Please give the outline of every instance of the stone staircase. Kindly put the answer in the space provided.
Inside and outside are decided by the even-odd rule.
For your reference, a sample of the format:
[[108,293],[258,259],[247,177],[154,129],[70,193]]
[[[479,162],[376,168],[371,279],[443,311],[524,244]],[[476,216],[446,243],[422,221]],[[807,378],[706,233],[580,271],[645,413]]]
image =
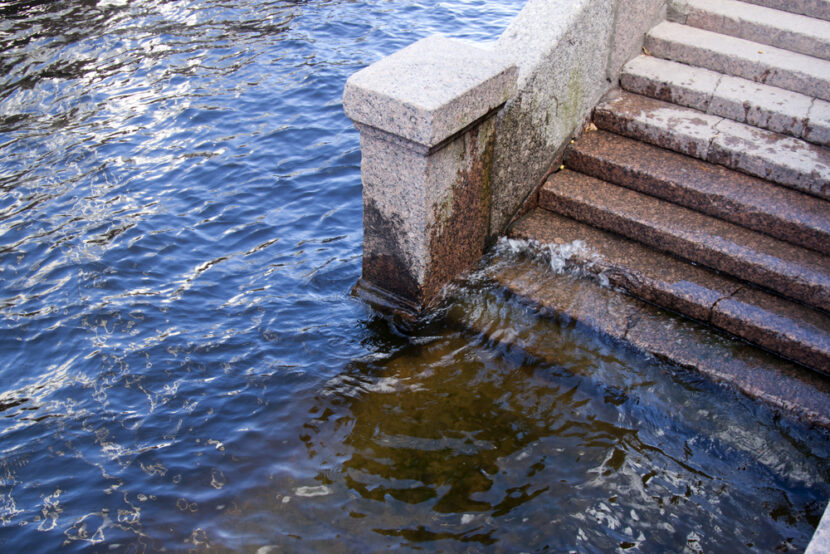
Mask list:
[[[594,111],[593,124],[566,152],[562,168],[549,178],[539,193],[538,206],[513,224],[508,235],[558,246],[584,240],[585,248],[573,250],[570,260],[608,277],[611,285],[647,303],[684,316],[796,363],[811,385],[830,393],[825,375],[830,375],[830,1],[758,0],[687,0],[674,2],[668,20],[655,26],[647,35],[643,55],[627,63],[621,78],[621,89],[611,92]],[[507,288],[536,302],[589,323],[598,321],[596,314],[571,313],[560,296],[542,292],[533,279],[513,273],[500,279]],[[688,363],[664,345],[639,343],[635,345],[679,363],[718,373],[718,359]],[[637,317],[628,320],[616,337],[632,342]],[[812,409],[830,413],[827,395]],[[779,398],[779,404],[799,403],[795,392],[790,400]],[[755,377],[745,373],[744,391]],[[770,385],[768,394],[785,394]]]

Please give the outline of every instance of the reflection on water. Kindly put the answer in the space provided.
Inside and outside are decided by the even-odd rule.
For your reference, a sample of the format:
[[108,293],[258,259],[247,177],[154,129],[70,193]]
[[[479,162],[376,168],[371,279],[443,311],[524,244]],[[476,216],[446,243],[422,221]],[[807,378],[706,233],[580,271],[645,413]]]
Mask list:
[[[485,283],[462,287],[433,320],[410,326],[378,316],[347,295],[360,272],[361,212],[358,136],[342,112],[340,97],[345,80],[353,71],[433,31],[478,40],[493,39],[520,8],[521,1],[333,1],[0,0],[0,423],[0,550],[9,552],[66,550],[141,551],[196,549],[267,552],[269,545],[293,551],[359,551],[398,546],[455,551],[631,548],[644,551],[762,546],[784,549],[803,547],[827,500],[827,436],[780,420],[766,409],[687,375],[630,354],[566,324],[541,321]],[[519,348],[508,339],[522,331],[522,343],[542,342],[545,348]]]

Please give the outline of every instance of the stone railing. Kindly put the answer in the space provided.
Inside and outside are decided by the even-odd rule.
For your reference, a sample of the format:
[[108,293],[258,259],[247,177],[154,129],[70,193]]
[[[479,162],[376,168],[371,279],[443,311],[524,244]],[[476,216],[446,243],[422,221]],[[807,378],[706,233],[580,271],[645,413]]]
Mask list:
[[535,192],[569,142],[583,127],[595,104],[617,81],[621,66],[640,50],[645,31],[665,16],[665,0],[530,0],[495,44],[480,46],[438,36],[428,37],[354,74],[346,84],[343,101],[346,114],[354,122],[361,135],[364,224],[363,274],[356,291],[373,303],[416,312],[428,305],[444,284],[475,263],[523,206],[534,203]]

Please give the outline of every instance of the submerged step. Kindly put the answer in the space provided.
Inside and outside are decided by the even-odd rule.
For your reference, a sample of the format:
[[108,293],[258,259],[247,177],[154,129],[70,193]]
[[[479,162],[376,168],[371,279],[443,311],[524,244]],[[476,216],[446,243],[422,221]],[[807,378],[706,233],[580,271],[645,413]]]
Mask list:
[[625,236],[652,247],[707,266],[826,311],[830,311],[830,259],[816,252],[784,243],[767,236],[616,185],[564,169],[551,177],[541,190],[539,198],[540,206],[558,213]]
[[797,245],[830,254],[830,203],[766,181],[716,165],[605,131],[586,132],[569,148],[565,160],[567,167],[588,175],[716,217]]
[[510,230],[510,237],[535,240],[545,244],[560,245],[581,245],[567,249],[568,263],[607,278],[610,284],[644,300],[722,329],[734,335],[817,370],[830,374],[830,316],[752,288],[746,284],[651,249],[638,243],[543,209],[536,209],[515,223]]
[[631,92],[698,110],[707,113],[776,132],[797,137],[822,146],[830,146],[830,102],[812,98],[802,94],[697,67],[650,56],[638,56],[624,66],[620,79],[621,87]]
[[680,23],[714,32],[773,46],[790,51],[830,60],[830,22],[823,20],[735,0],[686,0],[682,9],[677,11],[674,21]]
[[727,384],[749,396],[766,402],[807,422],[830,429],[830,381],[826,376],[812,372],[732,338],[725,336],[702,324],[680,317],[588,279],[575,279],[568,275],[558,275],[539,263],[527,262],[501,265],[494,276],[501,285],[548,317],[563,317],[648,354],[701,373],[718,382]]
[[700,67],[801,93],[816,98],[830,100],[830,61],[742,39],[672,22],[665,21],[652,28],[646,36],[645,46],[652,55]]
[[744,2],[788,12],[825,20],[830,22],[830,0],[744,0]]
[[594,109],[594,122],[600,128],[691,156],[745,172],[825,199],[830,199],[830,150],[794,138],[651,98],[622,91],[614,91]]

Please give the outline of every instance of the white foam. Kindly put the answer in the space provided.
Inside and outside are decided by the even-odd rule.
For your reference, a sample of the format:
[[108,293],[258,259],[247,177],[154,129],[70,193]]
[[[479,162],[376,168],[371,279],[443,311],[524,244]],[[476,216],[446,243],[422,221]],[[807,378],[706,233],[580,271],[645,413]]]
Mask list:
[[296,495],[302,497],[311,497],[326,496],[332,493],[331,489],[323,484],[319,486],[314,486],[308,487],[306,486],[297,488],[295,492]]

